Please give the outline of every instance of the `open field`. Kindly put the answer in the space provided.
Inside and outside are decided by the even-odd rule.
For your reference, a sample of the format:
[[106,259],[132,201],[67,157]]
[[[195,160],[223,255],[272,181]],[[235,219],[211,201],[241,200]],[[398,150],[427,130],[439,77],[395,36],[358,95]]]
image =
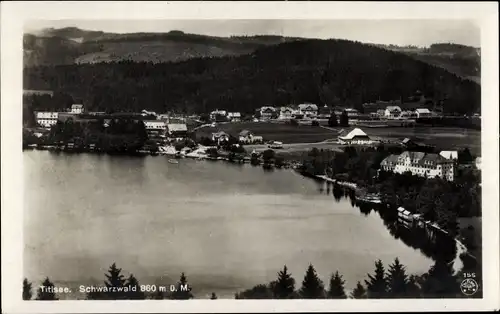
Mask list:
[[[309,149],[313,147],[324,148],[330,148],[330,146],[339,146],[332,143],[318,143],[320,142],[337,139],[338,134],[344,127],[327,128],[321,127],[314,127],[310,125],[303,125],[295,126],[288,124],[284,124],[261,122],[242,122],[240,123],[233,123],[219,124],[215,128],[209,127],[205,127],[197,130],[197,137],[205,136],[210,137],[212,133],[221,130],[233,136],[237,137],[239,132],[245,129],[252,131],[256,135],[262,136],[265,141],[270,140],[280,141],[284,143],[285,147],[293,150],[302,149]],[[480,131],[459,128],[447,127],[427,127],[419,126],[411,128],[398,127],[382,128],[362,128],[368,135],[375,139],[391,140],[395,141],[402,140],[407,137],[413,138],[430,145],[434,145],[440,150],[453,150],[468,147],[474,155],[481,156],[481,135]],[[262,148],[258,146],[254,148]]]
[[256,135],[263,136],[265,141],[271,140],[280,141],[284,143],[311,143],[323,141],[329,139],[336,139],[337,135],[336,133],[329,130],[318,127],[314,127],[310,125],[305,125],[295,126],[288,124],[283,124],[263,122],[243,122],[239,123],[234,123],[218,124],[215,128],[207,127],[197,130],[197,137],[205,136],[206,137],[210,137],[212,133],[221,130],[233,136],[238,137],[239,132],[246,129],[250,130]]

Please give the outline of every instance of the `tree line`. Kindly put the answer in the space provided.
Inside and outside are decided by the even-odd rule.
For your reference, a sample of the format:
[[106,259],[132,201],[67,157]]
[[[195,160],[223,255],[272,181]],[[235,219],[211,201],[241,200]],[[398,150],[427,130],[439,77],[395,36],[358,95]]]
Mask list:
[[[311,102],[320,104],[352,106],[362,110],[362,104],[380,99],[388,100],[406,98],[418,89],[434,101],[443,101],[446,112],[470,113],[480,110],[480,85],[462,79],[442,69],[423,63],[403,54],[344,40],[302,40],[260,48],[252,54],[217,58],[198,58],[176,63],[163,63],[119,61],[121,62],[78,65],[44,66],[24,69],[24,88],[29,89],[47,89],[68,94],[84,103],[88,109],[96,111],[138,111],[145,109],[160,112],[172,111],[185,112],[208,112],[217,108],[253,114],[256,108],[270,104],[277,106]],[[33,110],[47,110],[40,102]]]
[[[412,275],[408,274],[404,265],[396,258],[386,269],[381,260],[376,260],[374,271],[362,282],[358,281],[355,288],[349,293],[345,287],[345,281],[340,273],[336,271],[329,276],[328,286],[320,279],[313,265],[309,264],[299,288],[286,265],[277,274],[277,278],[267,284],[260,284],[246,290],[235,293],[234,299],[345,299],[349,298],[358,299],[411,298],[448,298],[465,297],[460,291],[461,274],[455,274],[450,264],[439,260],[425,273],[421,275]],[[132,274],[126,279],[122,273],[122,269],[113,263],[105,275],[106,279],[101,287],[107,291],[101,292],[91,291],[86,293],[86,300],[122,300],[161,299],[184,300],[195,298],[192,287],[183,272],[174,289],[147,291],[152,289],[142,289],[136,277]],[[39,287],[34,300],[58,300],[56,293]],[[23,282],[22,300],[33,300],[32,283],[25,278]],[[45,287],[55,287],[47,277],[41,284]],[[216,293],[212,291],[210,299],[214,300],[219,298]]]

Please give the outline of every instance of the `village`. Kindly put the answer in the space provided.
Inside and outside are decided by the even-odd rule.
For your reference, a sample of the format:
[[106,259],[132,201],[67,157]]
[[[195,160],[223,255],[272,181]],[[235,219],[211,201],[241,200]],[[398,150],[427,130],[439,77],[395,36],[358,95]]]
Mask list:
[[[220,159],[251,163],[251,156],[258,156],[263,165],[262,154],[267,150],[273,150],[286,161],[283,166],[292,166],[287,162],[298,163],[293,157],[314,147],[328,150],[339,151],[346,146],[375,147],[381,144],[402,146],[408,150],[399,155],[390,155],[381,162],[380,166],[383,170],[398,173],[410,172],[415,175],[429,178],[440,177],[452,182],[455,176],[458,157],[458,150],[437,150],[431,145],[425,144],[409,137],[397,139],[371,134],[382,129],[390,129],[390,125],[403,127],[414,126],[417,119],[441,116],[442,109],[435,107],[433,111],[426,107],[428,101],[417,91],[414,102],[402,104],[381,101],[363,105],[365,113],[361,114],[356,109],[306,103],[295,106],[280,107],[264,106],[255,111],[254,115],[246,115],[221,109],[216,109],[208,114],[190,115],[170,113],[159,114],[145,110],[138,113],[111,113],[86,111],[84,104],[74,104],[65,111],[59,112],[38,111],[34,113],[38,127],[29,129],[34,139],[45,139],[53,126],[70,122],[82,125],[89,123],[103,123],[104,130],[114,120],[130,119],[143,122],[148,141],[139,151],[139,153],[155,155],[165,155],[178,158]],[[62,143],[25,143],[25,149],[33,148],[72,151],[95,151],[96,143],[87,143],[86,147],[78,147],[77,139]],[[286,141],[275,140],[270,132],[266,130],[271,128],[279,136],[290,134]],[[296,139],[309,133],[318,140],[306,139],[302,141]],[[474,167],[480,168],[480,156],[474,160]],[[303,126],[295,131],[292,125]],[[266,134],[257,134],[259,129]]]

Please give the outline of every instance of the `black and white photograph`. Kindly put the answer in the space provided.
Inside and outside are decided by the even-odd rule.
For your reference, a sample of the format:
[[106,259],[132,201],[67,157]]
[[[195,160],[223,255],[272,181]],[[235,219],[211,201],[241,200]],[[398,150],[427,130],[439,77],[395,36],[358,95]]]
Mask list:
[[[408,302],[450,300],[498,308],[498,65],[485,67],[485,29],[480,20],[469,18],[358,18],[274,18],[226,14],[185,18],[148,18],[132,11],[139,8],[122,2],[121,17],[102,18],[72,12],[66,15],[22,19],[18,56],[20,65],[11,81],[19,80],[19,90],[11,89],[13,103],[2,100],[2,174],[7,166],[3,156],[9,150],[19,169],[2,178],[2,198],[17,198],[17,208],[2,207],[2,216],[16,210],[19,220],[1,220],[17,230],[19,277],[9,291],[18,304],[57,304],[78,300],[80,305],[119,299],[126,311],[130,300],[154,301],[203,300],[210,306],[222,301],[263,300],[322,300],[328,312],[344,299],[359,310],[359,299]],[[19,118],[4,123],[6,107],[16,107]],[[3,138],[10,130],[18,134],[9,148]],[[9,88],[2,70],[2,95]],[[209,3],[198,3],[200,11],[214,7]],[[2,69],[7,60],[2,42]],[[2,263],[2,278],[10,268]]]

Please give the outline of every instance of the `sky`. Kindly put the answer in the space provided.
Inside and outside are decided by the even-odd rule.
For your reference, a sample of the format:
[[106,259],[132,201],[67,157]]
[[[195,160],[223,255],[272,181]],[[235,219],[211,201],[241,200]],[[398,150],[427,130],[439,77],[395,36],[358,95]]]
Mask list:
[[410,20],[403,20],[132,20],[73,20],[31,21],[25,24],[25,31],[32,32],[45,28],[77,27],[81,29],[120,33],[147,32],[167,32],[173,30],[179,30],[189,33],[217,36],[246,35],[280,35],[284,36],[326,39],[330,38],[345,39],[369,43],[403,45],[428,46],[433,43],[453,43],[480,47],[480,30],[473,21],[463,20]]

